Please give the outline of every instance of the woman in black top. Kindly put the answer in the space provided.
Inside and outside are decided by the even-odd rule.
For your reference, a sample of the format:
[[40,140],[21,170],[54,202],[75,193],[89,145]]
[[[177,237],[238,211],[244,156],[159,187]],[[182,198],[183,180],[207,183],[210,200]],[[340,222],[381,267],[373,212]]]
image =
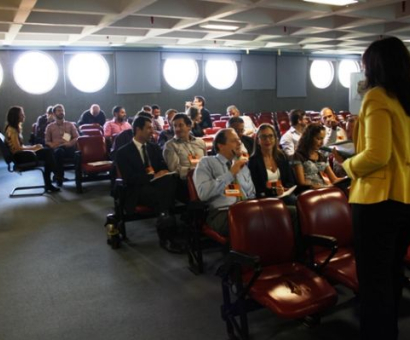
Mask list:
[[[249,167],[256,192],[257,197],[275,197],[284,193],[285,190],[295,185],[293,173],[286,155],[279,149],[277,136],[273,126],[269,124],[261,124],[258,129],[255,135],[254,147],[253,152],[249,160]],[[283,198],[284,202],[288,205],[294,205],[296,201],[295,194],[291,194]]]
[[193,123],[191,131],[194,136],[197,137],[202,137],[204,136],[204,132],[201,126],[200,125],[202,118],[202,117],[201,113],[197,107],[193,106],[188,109],[186,113],[191,119]]

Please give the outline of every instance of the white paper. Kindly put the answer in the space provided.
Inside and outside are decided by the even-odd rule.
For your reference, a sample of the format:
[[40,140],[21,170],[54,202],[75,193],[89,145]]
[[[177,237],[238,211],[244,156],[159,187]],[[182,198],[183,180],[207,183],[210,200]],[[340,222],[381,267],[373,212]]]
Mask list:
[[295,186],[297,185],[293,186],[287,190],[281,195],[277,196],[277,198],[282,198],[287,196],[293,193],[297,186]]
[[64,140],[68,142],[71,140],[71,136],[70,134],[65,132],[62,137],[63,139]]

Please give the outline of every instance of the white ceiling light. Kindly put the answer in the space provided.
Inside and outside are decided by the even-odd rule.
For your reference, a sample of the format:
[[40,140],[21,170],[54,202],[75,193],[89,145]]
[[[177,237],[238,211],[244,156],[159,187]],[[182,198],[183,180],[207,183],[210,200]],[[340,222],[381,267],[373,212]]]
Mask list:
[[[320,4],[324,4],[338,6],[343,6],[356,3],[360,1],[357,0],[304,0],[302,1],[316,3]],[[361,1],[359,2],[363,2],[365,1]]]
[[239,26],[231,25],[232,24],[216,23],[204,23],[199,25],[201,28],[217,30],[235,31],[235,30],[239,29]]

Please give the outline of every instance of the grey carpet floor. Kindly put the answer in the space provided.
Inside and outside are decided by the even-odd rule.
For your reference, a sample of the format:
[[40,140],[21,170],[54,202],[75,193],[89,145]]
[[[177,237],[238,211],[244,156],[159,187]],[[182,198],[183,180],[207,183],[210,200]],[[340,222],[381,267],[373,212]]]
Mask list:
[[[0,340],[81,340],[85,339],[120,340],[226,339],[225,327],[220,317],[221,292],[219,280],[214,274],[223,254],[216,252],[206,254],[207,266],[205,275],[195,276],[187,268],[186,255],[172,255],[159,248],[153,220],[130,222],[127,226],[130,242],[116,251],[107,246],[104,227],[105,215],[112,211],[113,202],[109,194],[109,182],[97,182],[85,184],[84,194],[76,194],[74,182],[67,182],[60,193],[28,198],[8,198],[9,191],[16,185],[36,184],[41,181],[39,174],[27,173],[22,176],[8,173],[4,166],[4,161],[0,163]],[[313,328],[307,328],[297,321],[281,320],[264,309],[253,313],[249,317],[252,339],[302,340],[313,339],[358,339],[357,303],[353,295],[341,287],[336,287],[339,293],[339,303],[324,315],[321,324]],[[402,340],[410,338],[410,293],[405,291],[400,323]]]

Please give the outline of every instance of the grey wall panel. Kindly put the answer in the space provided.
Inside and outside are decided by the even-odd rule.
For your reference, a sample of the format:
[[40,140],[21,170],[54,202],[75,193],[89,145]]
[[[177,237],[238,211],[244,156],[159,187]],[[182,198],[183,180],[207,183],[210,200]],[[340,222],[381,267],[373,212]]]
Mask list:
[[160,52],[115,52],[115,59],[116,83],[116,92],[119,94],[156,93],[160,93],[161,89],[160,74],[161,76],[160,59]]
[[308,61],[308,57],[290,56],[283,56],[277,58],[277,94],[278,98],[297,97],[307,97],[307,85]]
[[276,89],[276,56],[270,55],[246,55],[242,57],[241,70],[243,89],[246,90],[272,90]]

